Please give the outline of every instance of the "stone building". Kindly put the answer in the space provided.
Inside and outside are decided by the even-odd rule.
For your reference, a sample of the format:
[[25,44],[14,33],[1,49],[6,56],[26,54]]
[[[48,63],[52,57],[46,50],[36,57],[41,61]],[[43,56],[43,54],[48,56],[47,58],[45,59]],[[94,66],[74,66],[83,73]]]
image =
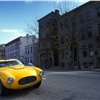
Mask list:
[[[26,34],[26,36],[22,36],[15,39],[11,41],[4,46],[6,46],[5,51],[6,60],[7,59],[11,59],[15,58],[20,60],[21,62],[26,63],[26,61],[26,60],[29,55],[27,52],[27,56],[26,53],[27,49],[26,51],[27,48],[24,47],[34,44],[32,43],[38,43],[38,38],[37,38],[33,35]],[[32,62],[33,60],[33,55],[32,57]],[[30,57],[29,59],[27,61],[30,61]],[[28,48],[28,51],[29,51],[30,48]],[[34,54],[37,55],[39,54]]]
[[[70,11],[65,13],[62,15],[60,15],[58,10],[55,10],[55,12],[52,12],[48,14],[39,20],[38,19],[39,27],[39,65],[43,67],[44,67],[48,66],[48,62],[49,60],[49,65],[53,67],[54,66],[58,66],[58,68],[72,69],[93,68],[99,67],[100,69],[100,2],[98,1],[90,1]],[[57,38],[57,47],[56,51],[51,48],[51,43],[52,44],[54,44],[53,40],[51,38],[52,36],[56,36],[55,41]],[[51,31],[54,29],[50,27],[53,23],[55,25],[54,30],[55,28],[55,31]],[[56,47],[54,46],[52,46],[52,47]],[[56,35],[53,34],[55,33]],[[55,23],[56,21],[56,25]]]
[[36,66],[38,66],[38,43],[36,42],[33,43],[29,45],[26,45],[25,48],[25,62],[26,64],[30,62],[31,63]]
[[47,67],[58,66],[59,64],[59,59],[57,47],[58,45],[57,37],[58,39],[57,30],[57,21],[60,15],[59,16],[59,11],[57,10],[56,9],[54,13],[53,11],[42,18],[38,20],[39,28],[39,66],[46,68]]
[[100,67],[100,2],[98,1],[91,1],[86,3],[81,6],[80,6],[73,10],[62,15],[58,21],[58,36],[60,41],[59,44],[60,49],[59,54],[59,63],[62,67],[67,68],[93,68]]

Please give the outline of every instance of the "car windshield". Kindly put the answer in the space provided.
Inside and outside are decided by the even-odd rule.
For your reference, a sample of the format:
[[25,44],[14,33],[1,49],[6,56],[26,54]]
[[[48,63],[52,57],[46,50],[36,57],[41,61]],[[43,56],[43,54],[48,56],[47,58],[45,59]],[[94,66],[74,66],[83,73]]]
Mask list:
[[0,62],[0,67],[12,66],[17,65],[24,65],[19,61],[7,61],[5,62]]

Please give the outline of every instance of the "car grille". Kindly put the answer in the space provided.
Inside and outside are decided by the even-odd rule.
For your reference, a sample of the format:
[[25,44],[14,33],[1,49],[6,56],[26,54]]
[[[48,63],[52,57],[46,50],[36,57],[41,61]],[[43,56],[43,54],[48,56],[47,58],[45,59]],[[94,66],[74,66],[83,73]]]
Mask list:
[[19,80],[18,83],[19,85],[23,85],[31,83],[35,81],[36,81],[36,77],[34,76],[27,76],[29,77],[25,77]]

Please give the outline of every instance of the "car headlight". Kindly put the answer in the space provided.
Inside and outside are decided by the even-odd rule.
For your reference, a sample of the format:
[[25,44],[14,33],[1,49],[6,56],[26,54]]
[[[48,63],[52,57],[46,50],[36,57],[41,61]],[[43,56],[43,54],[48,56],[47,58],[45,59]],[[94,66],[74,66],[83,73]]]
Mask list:
[[7,78],[7,82],[10,86],[12,84],[14,80],[13,77],[9,77]]
[[38,75],[39,73],[39,76],[43,77],[42,76],[44,75],[44,71],[39,71]]

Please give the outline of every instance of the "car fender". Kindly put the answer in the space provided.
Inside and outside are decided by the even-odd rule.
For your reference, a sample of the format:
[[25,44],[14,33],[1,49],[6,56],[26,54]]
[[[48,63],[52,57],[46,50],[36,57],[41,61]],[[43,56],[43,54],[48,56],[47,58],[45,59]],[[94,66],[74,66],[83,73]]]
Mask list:
[[0,72],[0,79],[4,87],[8,87],[7,81],[6,81],[9,76],[13,76],[9,73],[4,71],[5,72]]

